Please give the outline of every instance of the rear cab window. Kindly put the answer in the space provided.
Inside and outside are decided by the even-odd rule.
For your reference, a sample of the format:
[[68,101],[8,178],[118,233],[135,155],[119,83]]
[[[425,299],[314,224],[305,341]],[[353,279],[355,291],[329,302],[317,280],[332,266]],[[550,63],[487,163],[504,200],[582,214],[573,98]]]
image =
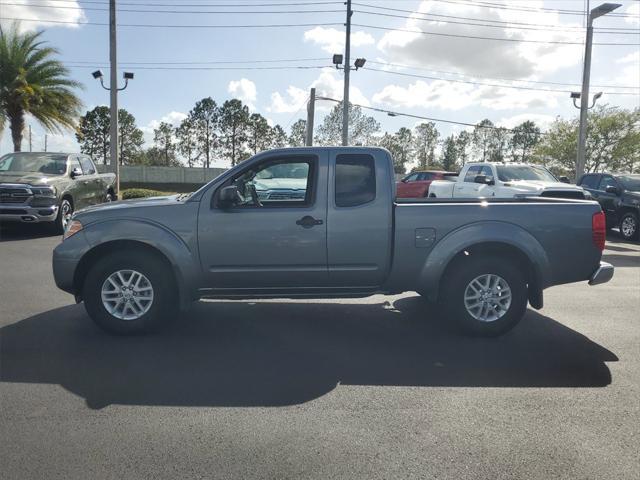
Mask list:
[[474,183],[475,181],[475,177],[479,175],[482,168],[482,167],[478,165],[473,165],[475,166],[470,166],[465,176],[464,181],[464,182],[469,183]]
[[79,158],[82,168],[84,174],[87,175],[92,175],[96,173],[96,170],[92,160],[87,157],[81,156]]
[[375,160],[373,156],[366,154],[341,154],[336,157],[335,178],[335,201],[336,207],[352,207],[362,205],[373,201],[376,197],[376,183]]

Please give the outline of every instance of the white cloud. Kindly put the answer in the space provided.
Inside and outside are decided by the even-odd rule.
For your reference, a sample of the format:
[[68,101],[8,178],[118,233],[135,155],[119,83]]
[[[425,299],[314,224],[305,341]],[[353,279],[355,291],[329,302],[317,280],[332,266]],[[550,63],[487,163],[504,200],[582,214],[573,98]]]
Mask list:
[[371,97],[374,103],[395,107],[406,107],[439,108],[443,110],[460,110],[473,105],[479,105],[494,110],[503,110],[542,107],[552,108],[557,105],[557,95],[547,92],[517,90],[504,87],[478,86],[469,84],[455,83],[439,80],[428,82],[420,80],[407,86],[388,85]]
[[[494,41],[464,37],[491,37],[515,40],[525,39],[545,42],[554,41],[569,41],[582,42],[579,31],[571,31],[568,27],[580,27],[579,23],[561,23],[559,15],[547,12],[525,12],[482,7],[465,4],[446,4],[423,0],[417,10],[423,16],[413,15],[401,28],[412,32],[394,31],[386,33],[378,44],[378,48],[395,62],[434,68],[445,68],[482,76],[525,78],[571,66],[581,62],[580,45],[567,45],[543,43],[526,43],[514,41]],[[482,21],[504,22],[499,29],[459,23],[447,23],[448,17],[431,17],[426,21],[424,14],[457,16],[478,19]],[[527,23],[540,23],[562,27],[551,30],[525,30],[510,22],[522,22],[524,17]],[[544,3],[533,0],[526,3],[528,7],[540,7]],[[449,37],[442,34],[459,35],[464,38]],[[433,35],[416,32],[429,32]]]
[[140,127],[144,135],[145,144],[148,146],[153,144],[154,130],[158,128],[161,123],[168,123],[175,127],[177,127],[188,115],[182,112],[171,111],[159,119],[155,119],[151,121],[145,126]]
[[622,64],[631,63],[640,63],[640,51],[636,51],[616,60],[616,63]]
[[254,82],[246,78],[242,78],[239,80],[233,80],[228,85],[228,92],[240,100],[249,107],[250,110],[256,110],[255,103],[257,96],[257,89]]
[[543,131],[547,130],[549,127],[557,118],[552,115],[538,114],[530,113],[523,113],[525,114],[520,114],[509,117],[503,118],[496,122],[496,125],[507,128],[512,128],[526,121],[533,121]]
[[[293,113],[304,107],[308,97],[310,88],[316,88],[316,95],[341,100],[344,92],[343,87],[343,78],[336,76],[336,70],[329,68],[322,71],[319,77],[310,84],[306,90],[295,86],[288,86],[285,96],[278,92],[274,92],[271,97],[271,104],[266,110],[278,113]],[[371,105],[369,101],[358,87],[350,86],[350,99],[351,103],[367,106]],[[325,108],[322,103],[318,103],[318,109]]]
[[[343,52],[345,47],[345,35],[344,31],[333,28],[326,28],[318,26],[304,33],[304,41],[313,43],[320,46],[325,51],[333,54]],[[356,31],[351,33],[351,47],[357,47],[374,44],[375,40],[372,35],[362,31]]]
[[[30,5],[28,5],[26,0],[13,0],[9,3],[21,5],[1,4],[2,17],[11,18],[23,18],[38,20],[49,20],[68,23],[53,23],[41,21],[24,21],[20,22],[20,31],[30,31],[42,27],[51,28],[56,27],[77,28],[81,22],[87,21],[83,9],[80,7],[79,2],[71,0],[64,5],[71,8],[41,8]],[[46,0],[38,3],[38,5],[46,6],[59,7],[59,2],[50,0]],[[13,23],[13,20],[0,20],[0,26],[6,28]]]

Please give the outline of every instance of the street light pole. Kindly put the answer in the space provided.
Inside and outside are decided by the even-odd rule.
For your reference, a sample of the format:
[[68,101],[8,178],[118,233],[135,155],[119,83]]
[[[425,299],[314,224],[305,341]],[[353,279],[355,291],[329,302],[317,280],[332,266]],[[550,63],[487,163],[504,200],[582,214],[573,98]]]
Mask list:
[[349,97],[350,65],[350,47],[351,25],[351,17],[353,13],[351,6],[351,0],[347,0],[346,3],[347,7],[346,28],[345,53],[344,74],[343,114],[342,137],[342,146],[348,146],[348,139],[349,103]]
[[580,107],[580,118],[577,155],[576,168],[576,182],[583,175],[585,167],[587,124],[587,114],[589,107],[589,93],[591,64],[593,33],[593,21],[597,18],[613,11],[621,6],[620,4],[605,3],[590,11],[588,16],[585,49],[583,72],[582,90],[580,98],[581,102]]
[[110,12],[109,36],[110,38],[110,130],[110,161],[112,170],[115,170],[116,178],[116,190],[120,195],[120,171],[118,157],[118,89],[117,66],[117,42],[116,19],[116,0],[110,0],[109,4]]

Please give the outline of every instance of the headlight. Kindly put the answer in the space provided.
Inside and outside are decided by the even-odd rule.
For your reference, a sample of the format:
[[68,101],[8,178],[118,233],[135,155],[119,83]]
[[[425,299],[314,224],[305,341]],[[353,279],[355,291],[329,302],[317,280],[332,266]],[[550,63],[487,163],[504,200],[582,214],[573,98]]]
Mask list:
[[31,190],[35,196],[42,197],[50,197],[55,198],[56,194],[56,190],[55,187],[51,186],[41,186],[39,187],[31,187]]
[[63,241],[67,239],[83,229],[83,225],[77,220],[73,220],[68,224],[63,236]]

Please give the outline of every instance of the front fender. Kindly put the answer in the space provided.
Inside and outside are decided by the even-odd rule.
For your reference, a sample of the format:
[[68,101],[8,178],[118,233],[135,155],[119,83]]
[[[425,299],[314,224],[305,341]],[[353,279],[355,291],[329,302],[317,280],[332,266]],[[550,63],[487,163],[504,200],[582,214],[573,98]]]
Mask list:
[[89,252],[95,248],[110,242],[121,241],[137,242],[154,248],[166,257],[173,269],[179,291],[181,304],[184,308],[194,297],[194,293],[197,289],[198,278],[200,274],[199,263],[196,252],[191,250],[187,244],[176,234],[164,226],[146,219],[133,218],[131,219],[117,219],[94,222],[84,226],[83,233],[90,247]]
[[507,222],[489,221],[467,225],[449,233],[438,242],[429,255],[421,271],[418,283],[423,292],[433,301],[437,298],[440,281],[448,265],[457,254],[475,245],[486,243],[501,243],[509,245],[521,251],[528,258],[532,265],[537,284],[541,289],[547,287],[551,272],[550,264],[545,250],[536,238],[521,227]]

